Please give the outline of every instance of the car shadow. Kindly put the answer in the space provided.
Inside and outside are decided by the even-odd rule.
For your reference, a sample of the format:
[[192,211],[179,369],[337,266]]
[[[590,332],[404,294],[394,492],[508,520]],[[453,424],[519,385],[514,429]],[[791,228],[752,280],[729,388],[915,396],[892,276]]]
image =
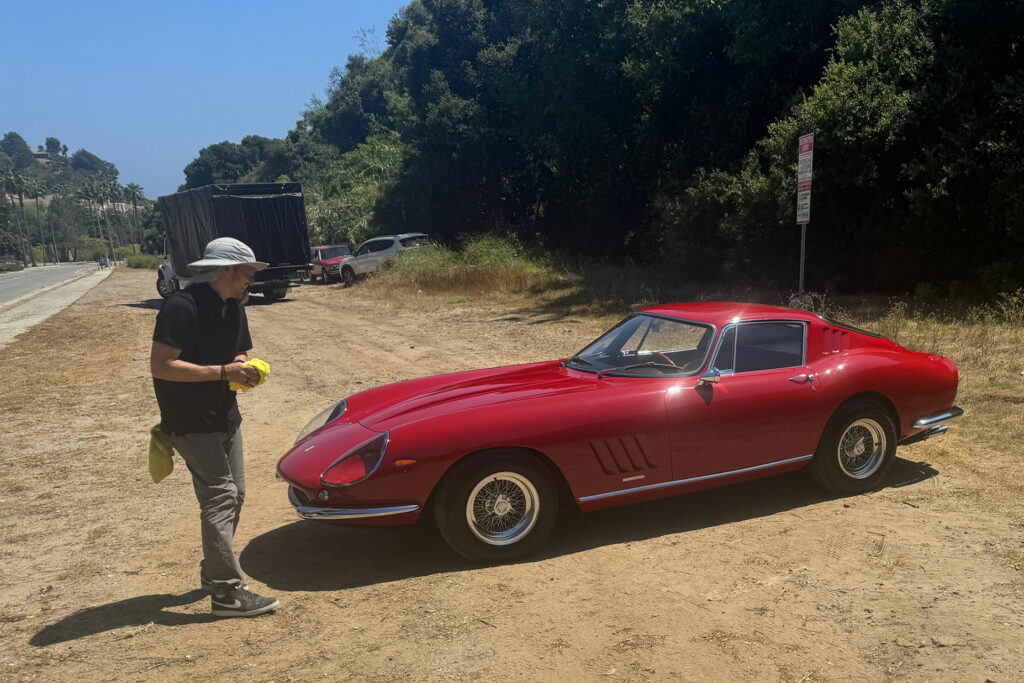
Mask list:
[[83,609],[41,629],[28,642],[35,647],[43,647],[130,626],[144,626],[151,623],[172,626],[213,621],[215,617],[208,613],[188,614],[166,611],[166,608],[186,605],[207,597],[207,592],[196,589],[180,595],[166,594],[145,595]]
[[[434,526],[432,516],[425,514],[417,525],[405,527],[348,527],[311,521],[298,521],[275,529],[251,540],[239,556],[244,571],[273,589],[285,591],[325,591],[346,589],[435,574],[481,567],[459,557],[447,546]],[[817,486],[804,470],[790,474],[644,503],[585,514],[566,510],[542,550],[522,562],[535,562],[605,546],[634,542],[777,514],[838,498]],[[883,487],[904,487],[934,477],[938,472],[930,465],[897,458]]]
[[123,304],[123,306],[127,307],[143,309],[158,310],[160,309],[163,301],[160,297],[143,301]]

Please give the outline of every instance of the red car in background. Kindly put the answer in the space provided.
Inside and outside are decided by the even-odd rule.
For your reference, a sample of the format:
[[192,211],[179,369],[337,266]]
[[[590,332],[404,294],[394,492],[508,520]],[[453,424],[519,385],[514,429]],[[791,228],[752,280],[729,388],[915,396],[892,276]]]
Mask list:
[[897,446],[917,442],[946,431],[944,423],[962,414],[953,404],[958,384],[957,368],[947,357],[910,351],[883,337],[798,310],[736,303],[690,303],[653,306],[630,316],[571,358],[415,379],[366,390],[329,407],[310,422],[278,465],[278,476],[289,484],[289,498],[302,518],[361,524],[411,524],[428,508],[447,543],[464,556],[479,562],[504,562],[534,551],[553,528],[560,504],[596,510],[808,468],[814,479],[831,492],[853,494],[880,487],[893,463]]
[[351,257],[351,252],[347,244],[325,245],[311,247],[310,264],[309,274],[311,282],[315,282],[319,277],[325,283],[335,280],[340,280],[340,270],[342,262]]

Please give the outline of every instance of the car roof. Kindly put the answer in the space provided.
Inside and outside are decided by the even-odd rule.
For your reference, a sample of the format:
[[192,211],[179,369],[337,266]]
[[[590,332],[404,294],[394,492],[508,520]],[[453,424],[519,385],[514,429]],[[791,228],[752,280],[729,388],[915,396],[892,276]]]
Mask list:
[[402,239],[416,236],[429,237],[426,233],[418,232],[411,233],[407,233],[388,235],[381,235],[369,238],[363,241],[367,242],[380,239],[390,239],[397,238]]
[[334,247],[348,247],[349,244],[343,243],[341,244],[322,245],[312,246],[311,249],[320,249]]
[[758,304],[731,302],[688,302],[657,305],[641,309],[640,313],[648,313],[713,324],[720,329],[730,322],[753,320],[780,319],[813,322],[822,322],[821,318],[813,313],[796,309]]

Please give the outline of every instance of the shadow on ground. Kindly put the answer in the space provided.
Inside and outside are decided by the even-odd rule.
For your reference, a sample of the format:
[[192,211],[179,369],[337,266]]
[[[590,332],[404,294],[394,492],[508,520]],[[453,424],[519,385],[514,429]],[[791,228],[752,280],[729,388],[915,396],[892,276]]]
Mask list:
[[212,621],[216,618],[208,613],[188,614],[166,611],[166,608],[187,605],[207,597],[207,592],[194,590],[180,595],[166,594],[141,596],[84,609],[42,629],[29,640],[30,644],[39,648],[129,626],[143,626],[151,623],[172,626]]
[[[426,515],[413,527],[347,527],[311,521],[300,521],[278,528],[251,540],[239,557],[244,571],[273,589],[287,591],[325,591],[346,589],[477,567],[453,553],[436,531],[431,515]],[[661,500],[586,514],[563,513],[553,533],[538,554],[524,561],[534,562],[600,547],[638,541],[768,516],[820,503],[835,498],[812,482],[806,472],[801,472]],[[938,472],[930,465],[897,458],[884,486],[894,488],[911,485],[935,476]]]
[[163,299],[155,298],[143,301],[123,304],[124,306],[134,308],[142,309],[159,310],[161,307]]

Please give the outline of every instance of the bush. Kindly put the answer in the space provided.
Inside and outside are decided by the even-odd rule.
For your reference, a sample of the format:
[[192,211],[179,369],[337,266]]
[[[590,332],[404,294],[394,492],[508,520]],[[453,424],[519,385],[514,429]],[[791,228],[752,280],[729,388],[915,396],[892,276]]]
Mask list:
[[12,272],[19,271],[23,270],[23,264],[19,262],[11,262],[7,263],[0,264],[0,272]]
[[130,255],[126,258],[126,265],[131,268],[150,269],[156,269],[165,261],[163,256],[147,254],[136,254]]
[[136,245],[128,245],[115,248],[115,253],[118,260],[125,260],[137,254],[140,250],[139,245],[135,244]]
[[566,285],[567,277],[543,258],[528,255],[520,242],[514,238],[505,238],[492,235],[482,235],[464,239],[458,251],[440,246],[404,251],[381,280],[381,284],[431,293],[463,293],[470,294],[538,292],[542,290]]

